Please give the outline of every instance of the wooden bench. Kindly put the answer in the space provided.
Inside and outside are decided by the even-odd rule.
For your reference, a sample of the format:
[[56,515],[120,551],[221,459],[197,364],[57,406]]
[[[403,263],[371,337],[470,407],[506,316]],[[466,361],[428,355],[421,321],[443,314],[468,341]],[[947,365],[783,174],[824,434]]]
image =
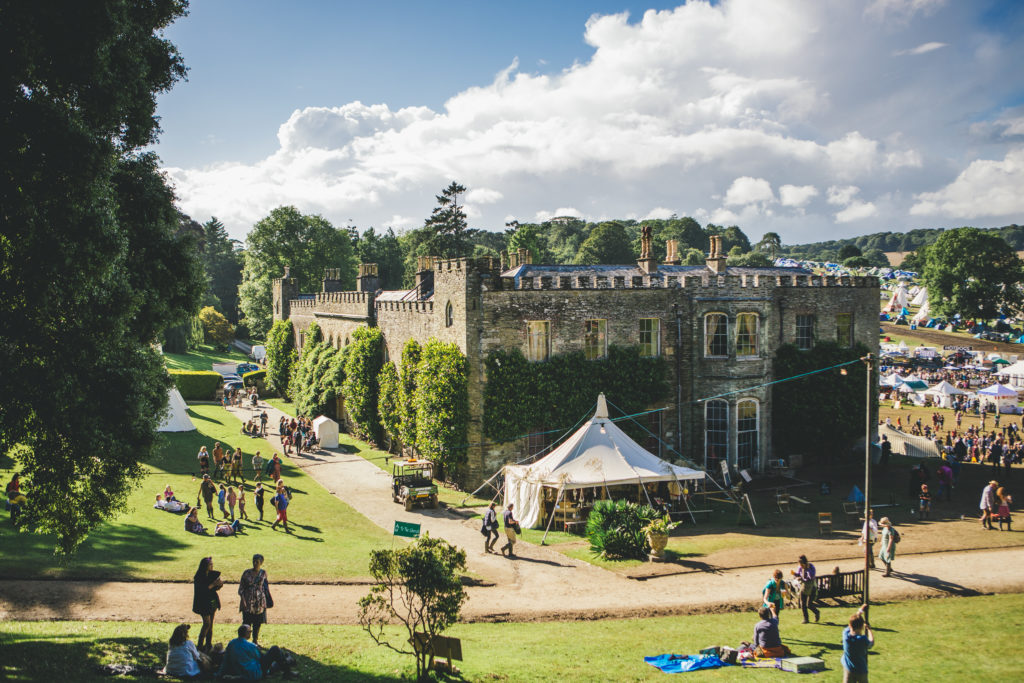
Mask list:
[[843,572],[817,576],[815,580],[817,589],[817,600],[831,599],[841,603],[839,599],[849,596],[859,596],[862,602],[864,594],[864,570],[848,572]]

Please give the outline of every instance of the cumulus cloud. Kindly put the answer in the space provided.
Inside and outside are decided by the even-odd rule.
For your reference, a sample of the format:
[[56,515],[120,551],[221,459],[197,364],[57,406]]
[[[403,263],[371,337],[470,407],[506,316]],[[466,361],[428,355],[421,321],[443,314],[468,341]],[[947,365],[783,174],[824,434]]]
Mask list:
[[677,214],[676,212],[670,209],[663,207],[655,207],[642,217],[648,219],[658,219],[663,220],[668,219]]
[[774,200],[774,195],[769,182],[762,178],[755,178],[744,176],[735,179],[726,194],[724,202],[727,205],[746,205],[759,202],[770,202]]
[[1024,194],[1021,190],[1024,186],[1024,149],[1019,148],[1009,152],[1002,161],[990,160],[975,160],[950,184],[938,191],[920,193],[915,196],[916,202],[911,209],[912,215],[937,215],[972,218],[992,216],[1018,216],[1024,212]]
[[[975,98],[977,73],[989,74],[1009,93],[1024,86],[1017,69],[980,71],[958,41],[950,43],[933,16],[920,30],[914,17],[968,9],[922,0],[875,0],[869,3],[799,3],[786,0],[692,0],[679,7],[632,18],[626,14],[594,15],[580,30],[593,55],[560,69],[524,74],[512,55],[492,80],[452,93],[442,107],[399,107],[357,101],[295,110],[278,130],[278,149],[257,162],[168,167],[183,210],[198,218],[216,214],[238,238],[275,206],[288,203],[338,222],[351,218],[360,226],[390,224],[397,228],[419,226],[433,207],[433,196],[454,179],[469,188],[465,202],[474,227],[502,230],[508,216],[531,221],[566,215],[590,218],[635,216],[666,217],[675,212],[663,207],[719,206],[696,214],[718,223],[737,223],[752,233],[777,231],[790,243],[802,237],[820,237],[820,225],[837,225],[879,214],[876,204],[859,198],[858,191],[875,198],[893,191],[885,206],[887,223],[897,225],[913,208],[963,205],[928,194],[959,171],[944,166],[958,140],[950,121],[965,121],[983,106]],[[966,56],[936,73],[891,71],[892,54],[914,44],[907,54],[923,54],[940,46]],[[1005,146],[1024,125],[1015,114],[989,137]],[[900,23],[899,30],[878,31],[878,20]],[[943,117],[921,117],[922,101]],[[964,23],[956,13],[944,22],[960,30]],[[887,78],[865,80],[863,74],[884,71]],[[913,60],[914,68],[927,69],[931,60]]]

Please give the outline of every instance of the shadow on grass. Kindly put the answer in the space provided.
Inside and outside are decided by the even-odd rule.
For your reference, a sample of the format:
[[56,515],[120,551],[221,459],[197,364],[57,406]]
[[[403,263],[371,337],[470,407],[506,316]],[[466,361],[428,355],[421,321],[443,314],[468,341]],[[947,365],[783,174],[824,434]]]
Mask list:
[[[0,666],[0,679],[11,681],[73,681],[154,680],[153,671],[162,667],[166,660],[167,641],[140,637],[113,637],[88,638],[86,634],[33,636],[0,632],[0,641],[4,654]],[[377,675],[338,664],[327,664],[296,653],[300,680],[312,681],[343,681],[392,682],[405,678]],[[123,665],[138,667],[137,675],[113,677],[99,673],[99,668],[107,665]],[[439,677],[438,680],[461,681],[462,677]],[[169,624],[166,632],[169,639],[174,626]],[[270,680],[284,680],[277,675]],[[181,680],[168,676],[165,680]],[[288,643],[276,643],[287,648]]]

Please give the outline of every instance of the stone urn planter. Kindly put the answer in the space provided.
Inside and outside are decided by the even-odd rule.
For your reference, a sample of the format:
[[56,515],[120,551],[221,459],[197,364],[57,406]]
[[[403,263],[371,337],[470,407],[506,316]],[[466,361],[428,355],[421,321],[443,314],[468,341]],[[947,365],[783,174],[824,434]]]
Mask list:
[[650,561],[655,562],[664,561],[665,557],[664,552],[668,542],[669,536],[667,532],[658,532],[649,530],[646,535],[648,543],[651,549],[649,556]]

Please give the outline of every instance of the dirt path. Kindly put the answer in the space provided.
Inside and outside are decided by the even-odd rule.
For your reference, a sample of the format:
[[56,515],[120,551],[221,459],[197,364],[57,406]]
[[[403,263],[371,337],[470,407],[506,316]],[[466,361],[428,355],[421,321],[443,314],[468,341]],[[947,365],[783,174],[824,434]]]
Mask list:
[[[639,582],[608,575],[616,580],[592,585],[581,580],[571,594],[561,594],[561,587],[508,585],[471,587],[463,615],[465,621],[526,621],[592,619],[751,610],[770,570],[764,567],[661,577]],[[0,620],[138,620],[171,622],[190,621],[192,589],[190,583],[144,583],[53,581],[0,581]],[[1024,549],[1010,549],[897,557],[893,578],[872,571],[870,587],[873,602],[997,593],[1024,592],[1024,573],[1013,570],[1024,562]],[[365,585],[274,585],[275,606],[269,615],[271,623],[357,624],[357,600],[368,592]],[[224,587],[220,621],[234,623],[238,618],[234,584]],[[842,571],[857,569],[856,561],[839,562]],[[523,551],[527,558],[532,557],[532,548]]]

